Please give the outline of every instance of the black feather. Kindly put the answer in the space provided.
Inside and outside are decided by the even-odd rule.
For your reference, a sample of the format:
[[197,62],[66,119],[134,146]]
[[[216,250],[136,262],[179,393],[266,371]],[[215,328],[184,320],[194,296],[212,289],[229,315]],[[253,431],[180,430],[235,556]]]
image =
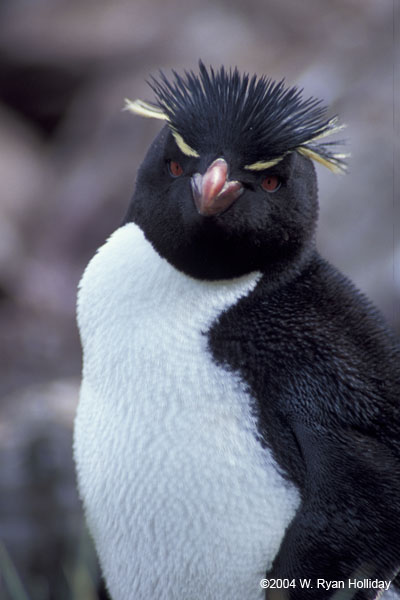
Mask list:
[[327,118],[327,109],[320,100],[314,98],[302,99],[302,90],[295,87],[286,87],[283,80],[277,82],[263,76],[240,75],[237,68],[228,70],[222,67],[216,72],[211,66],[208,70],[200,60],[198,76],[192,71],[186,72],[184,77],[173,71],[174,79],[170,81],[162,71],[159,80],[153,78],[149,83],[156,95],[158,105],[168,117],[172,129],[181,135],[187,144],[200,154],[230,151],[241,157],[246,164],[277,159],[301,147],[309,148],[344,168],[343,160],[337,158],[332,144],[309,144],[315,138],[335,128],[336,117]]

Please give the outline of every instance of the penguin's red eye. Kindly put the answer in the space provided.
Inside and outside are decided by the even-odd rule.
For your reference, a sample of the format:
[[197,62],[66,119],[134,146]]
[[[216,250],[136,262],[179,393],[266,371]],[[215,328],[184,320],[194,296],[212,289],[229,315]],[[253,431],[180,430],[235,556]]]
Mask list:
[[281,183],[278,177],[273,175],[264,178],[261,183],[261,187],[266,191],[269,192],[273,192],[277,191],[280,187]]
[[180,164],[176,161],[171,160],[168,165],[170,174],[174,177],[178,177],[182,175],[183,173],[183,169]]

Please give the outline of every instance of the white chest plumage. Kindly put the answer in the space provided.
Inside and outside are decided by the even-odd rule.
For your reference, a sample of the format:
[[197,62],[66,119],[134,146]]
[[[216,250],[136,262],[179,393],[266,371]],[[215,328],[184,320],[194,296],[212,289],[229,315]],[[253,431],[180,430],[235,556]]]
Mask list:
[[277,552],[283,535],[299,504],[298,491],[281,477],[269,451],[263,449],[257,440],[256,425],[251,410],[251,398],[239,376],[215,364],[208,349],[206,332],[221,313],[254,288],[260,275],[255,273],[235,280],[209,283],[195,280],[178,272],[157,254],[136,225],[130,223],[115,232],[90,263],[82,279],[78,307],[78,317],[84,353],[83,383],[75,430],[75,453],[80,491],[112,600],[226,600],[256,600],[264,597],[259,583]]

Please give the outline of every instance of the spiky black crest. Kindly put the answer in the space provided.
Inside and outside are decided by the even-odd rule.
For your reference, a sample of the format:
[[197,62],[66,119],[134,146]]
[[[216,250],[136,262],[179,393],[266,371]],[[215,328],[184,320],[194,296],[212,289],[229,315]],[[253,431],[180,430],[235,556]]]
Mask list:
[[166,119],[181,145],[189,154],[198,155],[211,152],[232,152],[243,159],[245,167],[256,170],[277,162],[289,152],[297,151],[324,164],[333,171],[345,171],[344,154],[335,154],[334,143],[316,143],[321,139],[339,130],[344,126],[338,126],[336,117],[327,119],[327,110],[317,98],[302,99],[302,90],[295,87],[285,87],[284,80],[277,82],[265,77],[240,75],[237,69],[227,71],[223,66],[217,72],[212,68],[207,69],[200,60],[198,75],[190,71],[183,77],[173,71],[174,78],[171,82],[161,71],[159,80],[152,78],[150,84],[156,95],[158,107],[153,107],[157,113],[151,115],[151,105],[143,102],[141,107],[147,107],[148,112],[136,110],[133,102],[128,108],[143,115]]

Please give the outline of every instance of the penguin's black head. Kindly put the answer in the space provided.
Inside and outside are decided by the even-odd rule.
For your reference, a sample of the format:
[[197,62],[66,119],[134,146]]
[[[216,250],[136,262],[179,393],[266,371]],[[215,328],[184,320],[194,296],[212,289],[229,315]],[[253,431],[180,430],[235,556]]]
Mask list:
[[158,106],[140,101],[128,102],[127,108],[139,114],[165,120],[167,124],[153,142],[139,170],[135,192],[126,219],[137,223],[159,254],[180,270],[193,277],[205,279],[222,279],[236,277],[255,270],[279,271],[298,261],[312,246],[318,211],[316,178],[311,158],[320,161],[334,171],[344,170],[343,155],[333,154],[330,144],[315,142],[337,130],[336,119],[324,119],[326,109],[315,99],[302,100],[300,91],[264,78],[240,76],[237,70],[227,72],[222,68],[217,73],[200,63],[200,74],[187,73],[185,80],[176,74],[172,84],[162,74],[160,82],[153,80],[152,85],[158,100]]

